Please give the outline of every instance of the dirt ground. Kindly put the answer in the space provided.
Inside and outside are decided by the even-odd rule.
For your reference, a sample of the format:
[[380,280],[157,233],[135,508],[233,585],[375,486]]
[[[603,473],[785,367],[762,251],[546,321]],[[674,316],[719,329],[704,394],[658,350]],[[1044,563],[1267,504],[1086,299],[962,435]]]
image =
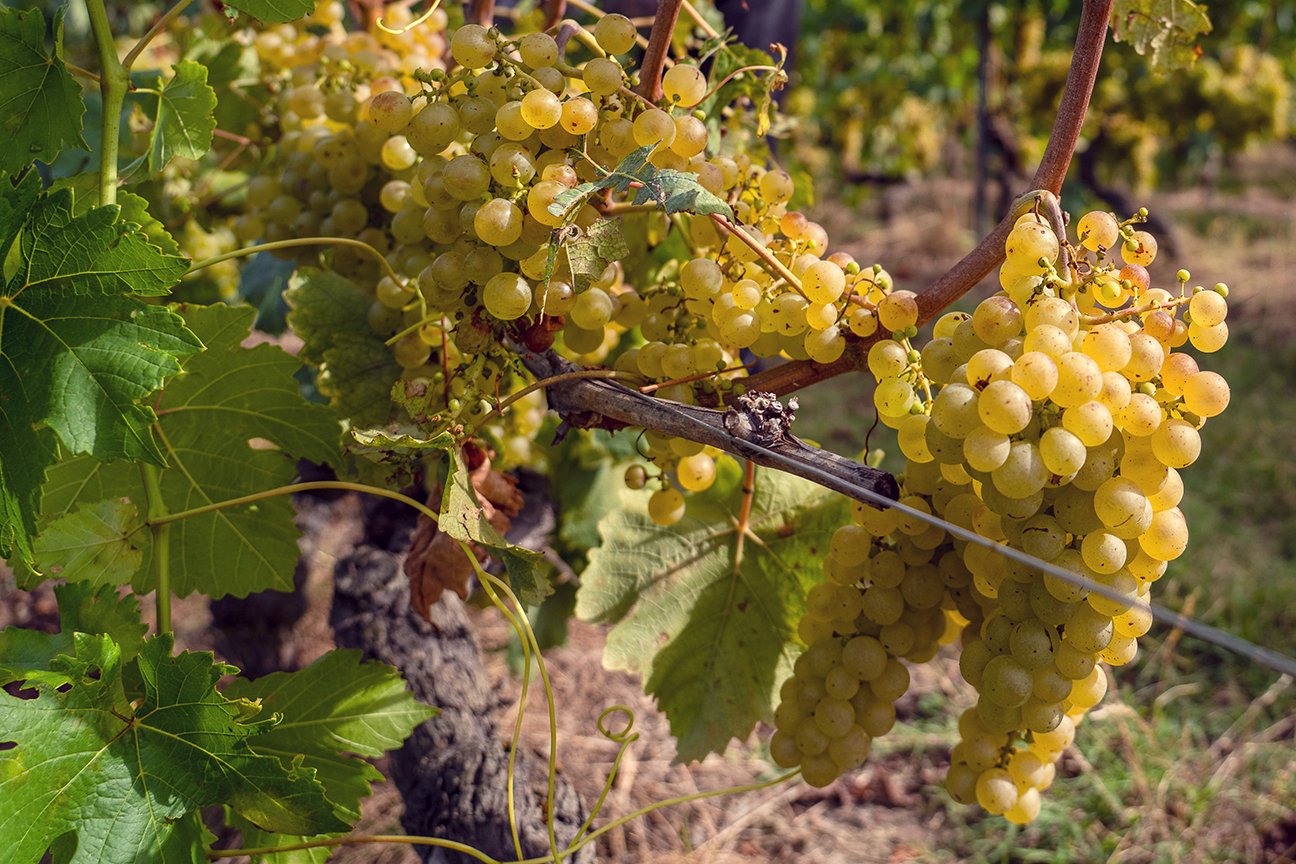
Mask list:
[[[949,656],[916,671],[913,688],[900,707],[900,726],[865,767],[821,791],[796,783],[665,808],[635,819],[599,838],[600,862],[706,862],[710,864],[803,861],[819,864],[895,864],[912,861],[953,860],[942,850],[953,826],[936,793],[952,737],[906,730],[905,722],[922,715],[924,695],[937,694],[957,706],[971,701]],[[605,670],[600,661],[604,634],[596,627],[573,621],[569,643],[546,655],[558,711],[559,766],[588,803],[598,798],[618,748],[595,729],[598,716],[608,706],[623,705],[634,710],[636,741],[627,751],[599,820],[600,825],[671,797],[756,782],[775,776],[759,750],[768,729],[697,766],[678,766],[667,723],[631,676]],[[1285,332],[1296,287],[1296,213],[1289,189],[1264,177],[1296,177],[1296,150],[1280,149],[1240,164],[1238,175],[1250,181],[1240,193],[1195,189],[1145,197],[1179,225],[1180,259],[1193,262],[1194,282],[1226,281],[1237,290],[1231,302],[1254,331],[1275,336]],[[967,183],[943,180],[887,189],[858,212],[827,203],[817,213],[837,245],[864,262],[883,262],[901,287],[918,289],[954,261],[975,242],[966,225],[971,195]],[[289,647],[292,664],[302,666],[331,646],[327,617],[332,562],[343,552],[351,534],[340,530],[314,552],[307,584],[308,612],[298,623]],[[493,611],[474,612],[495,687],[511,695],[518,690],[506,659],[507,631]],[[176,606],[180,645],[205,649],[212,641],[204,600],[188,599]],[[400,800],[389,784],[381,784],[367,805],[361,831],[399,832]],[[0,602],[0,625],[48,620],[55,612],[48,594],[12,595]],[[332,859],[339,862],[415,862],[417,857],[406,847],[386,845],[343,850]],[[527,707],[524,740],[542,753],[549,742],[544,705],[536,688]],[[1294,860],[1286,844],[1296,844],[1295,822],[1289,838],[1276,837],[1263,860]],[[511,734],[512,714],[500,718],[501,739]],[[1062,850],[1036,860],[1075,861]],[[1072,774],[1085,770],[1079,756],[1064,767]],[[880,213],[900,216],[883,224]]]

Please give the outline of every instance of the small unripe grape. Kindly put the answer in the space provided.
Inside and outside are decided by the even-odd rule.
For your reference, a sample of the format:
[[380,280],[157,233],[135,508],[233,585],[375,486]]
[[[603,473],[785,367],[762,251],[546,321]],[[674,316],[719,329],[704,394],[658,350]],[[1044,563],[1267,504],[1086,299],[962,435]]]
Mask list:
[[624,481],[627,487],[632,490],[642,489],[646,485],[647,479],[647,472],[643,465],[631,465],[626,470],[624,476]]

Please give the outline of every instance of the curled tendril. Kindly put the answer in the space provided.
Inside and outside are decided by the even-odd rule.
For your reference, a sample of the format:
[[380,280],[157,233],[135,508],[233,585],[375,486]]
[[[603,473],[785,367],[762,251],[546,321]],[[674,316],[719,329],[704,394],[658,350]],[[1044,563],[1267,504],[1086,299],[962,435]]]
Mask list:
[[376,26],[382,31],[391,35],[403,35],[418,26],[424,23],[430,18],[440,5],[440,0],[434,0],[428,9],[417,18],[402,27],[396,29],[392,28],[385,24],[382,18],[377,19]]
[[[634,711],[627,706],[618,704],[606,708],[599,716],[597,722],[597,729],[602,736],[615,743],[622,744],[631,743],[639,738],[639,734],[632,732],[636,717]],[[605,720],[610,716],[618,713],[624,715],[626,719],[625,727],[619,732],[612,732],[605,724]]]

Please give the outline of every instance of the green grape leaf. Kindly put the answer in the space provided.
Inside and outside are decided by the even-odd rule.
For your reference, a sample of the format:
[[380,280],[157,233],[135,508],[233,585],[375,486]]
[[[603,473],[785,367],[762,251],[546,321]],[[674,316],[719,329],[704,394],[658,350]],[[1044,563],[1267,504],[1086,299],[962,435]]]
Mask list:
[[[32,188],[40,179],[31,174],[15,187],[0,177],[0,240],[17,264],[0,294],[0,439],[7,443],[0,455],[0,555],[9,555],[16,546],[19,560],[30,565],[43,472],[57,457],[55,435],[69,454],[92,454],[100,460],[130,459],[160,464],[165,460],[149,429],[155,415],[146,398],[180,368],[178,359],[203,347],[178,315],[161,306],[145,304],[132,295],[164,295],[188,266],[184,258],[164,254],[131,224],[121,221],[118,207],[96,207],[74,216],[73,194],[68,188],[33,197]],[[16,248],[9,248],[18,213],[25,211]]]
[[[185,361],[182,374],[171,381],[159,396],[154,430],[165,449],[168,467],[162,471],[160,483],[166,512],[174,513],[283,486],[293,480],[296,458],[337,464],[340,434],[333,414],[324,406],[305,402],[294,376],[300,361],[272,344],[243,348],[255,311],[248,307],[183,307],[186,324],[208,345],[208,350]],[[199,590],[212,598],[269,589],[290,591],[298,550],[291,503],[286,496],[194,516],[172,523],[169,541],[173,592],[183,595]],[[49,470],[42,520],[47,527],[80,503],[127,497],[142,509],[147,498],[139,470],[133,466],[80,459],[62,463]],[[152,537],[139,531],[132,538],[144,555],[131,583],[138,591],[152,590]]]
[[248,15],[265,23],[282,23],[297,20],[311,13],[315,6],[315,0],[226,0],[225,7]]
[[247,819],[269,830],[311,834],[348,828],[336,815],[312,769],[253,752],[248,744],[267,724],[251,721],[256,706],[226,699],[214,685],[233,668],[215,662],[211,654],[186,652],[173,656],[170,636],[146,641],[129,672],[143,687],[138,699],[127,695],[126,673],[118,646],[106,635],[75,634],[71,651],[51,663],[70,683],[61,689],[40,682],[36,699],[22,699],[0,692],[0,726],[6,739],[17,745],[0,752],[0,836],[6,839],[7,858],[15,864],[35,864],[58,837],[75,831],[77,844],[66,859],[73,864],[104,861],[159,862],[190,859],[197,823],[182,818],[201,807],[225,802]]
[[577,615],[584,620],[613,623],[603,655],[606,667],[639,673],[669,720],[681,761],[696,760],[725,749],[731,738],[748,736],[758,721],[769,721],[777,693],[798,652],[795,627],[803,612],[805,593],[818,581],[831,534],[847,518],[845,501],[801,479],[774,472],[758,472],[748,532],[740,546],[737,528],[743,472],[728,458],[719,460],[717,481],[708,491],[689,497],[687,515],[673,527],[656,526],[647,515],[647,492],[624,492],[623,507],[609,513],[599,525],[603,544],[591,551],[578,596]]
[[159,172],[176,156],[192,159],[199,159],[210,150],[215,120],[214,113],[217,103],[216,93],[207,83],[208,67],[187,58],[174,65],[174,76],[168,80],[159,93],[148,155],[148,168],[151,173]]
[[149,630],[141,619],[138,599],[134,593],[120,594],[114,587],[106,585],[96,588],[84,583],[69,583],[53,588],[58,602],[61,628],[63,632],[99,633],[108,635],[120,646],[123,661],[134,657]]
[[668,214],[687,212],[702,214],[721,214],[732,220],[734,215],[728,204],[702,187],[696,176],[671,169],[660,169],[648,162],[655,145],[649,145],[632,151],[610,172],[596,181],[581,184],[559,194],[548,207],[549,212],[569,222],[575,219],[581,207],[599,193],[609,189],[622,193],[634,193],[632,204],[656,203]]
[[304,343],[300,357],[319,368],[318,387],[339,414],[360,426],[383,426],[392,414],[391,388],[401,373],[383,339],[372,332],[365,322],[372,298],[350,280],[336,274],[302,267],[293,278],[284,296],[290,308],[288,323]]
[[361,800],[369,794],[369,784],[382,775],[362,757],[377,757],[400,746],[418,725],[436,715],[439,710],[416,701],[395,668],[363,659],[357,650],[333,650],[298,672],[276,672],[252,681],[237,679],[224,692],[228,698],[260,701],[264,709],[282,715],[282,721],[249,743],[254,753],[277,756],[286,762],[301,757],[301,764],[314,769],[329,798],[338,808],[338,814],[353,821],[359,817]]
[[73,647],[71,631],[52,634],[16,627],[0,630],[0,686],[24,680],[28,686],[44,683],[54,687],[64,686],[69,678],[63,671],[54,671],[53,662],[59,655],[67,653]]
[[118,205],[121,209],[121,218],[123,222],[138,225],[140,231],[150,243],[162,250],[167,255],[178,256],[182,255],[179,245],[165,227],[161,221],[148,212],[148,201],[141,196],[125,190],[118,190]]
[[127,497],[81,505],[45,526],[37,537],[35,545],[35,566],[44,576],[88,584],[93,587],[124,585],[137,573],[143,562],[143,553],[133,541],[144,523],[134,503]]
[[[264,709],[283,715],[281,723],[250,742],[255,752],[289,761],[300,758],[303,765],[314,769],[339,817],[353,824],[360,815],[360,801],[369,795],[371,783],[382,779],[381,773],[363,757],[373,758],[400,746],[416,726],[439,713],[437,709],[415,701],[395,669],[380,663],[363,661],[358,651],[334,650],[298,672],[273,673],[253,681],[238,679],[225,691],[226,697],[260,701]],[[244,847],[258,847],[287,845],[318,838],[268,833],[236,818],[232,823],[242,831]],[[270,856],[265,860],[282,864],[326,861],[332,850],[316,849]]]
[[53,52],[47,51],[45,17],[39,9],[21,10],[0,7],[0,137],[5,143],[0,149],[0,173],[13,173],[35,159],[49,163],[66,147],[88,147],[82,135],[82,116],[85,110],[79,85],[72,77],[63,58],[63,21],[66,8],[61,6],[55,14]]
[[1138,54],[1148,57],[1151,68],[1155,71],[1164,72],[1192,65],[1202,54],[1197,38],[1211,32],[1212,26],[1206,7],[1188,0],[1117,0],[1112,13],[1112,28],[1114,41],[1129,42]]
[[488,549],[505,567],[511,587],[524,604],[537,605],[553,590],[550,579],[552,566],[541,553],[511,544],[491,525],[479,501],[467,467],[459,450],[453,443],[445,448],[449,463],[438,524],[440,530],[456,540],[475,543]]
[[572,285],[576,292],[583,292],[603,274],[609,264],[628,256],[630,252],[620,221],[612,219],[599,219],[582,231],[573,234],[567,241],[565,245],[573,280]]

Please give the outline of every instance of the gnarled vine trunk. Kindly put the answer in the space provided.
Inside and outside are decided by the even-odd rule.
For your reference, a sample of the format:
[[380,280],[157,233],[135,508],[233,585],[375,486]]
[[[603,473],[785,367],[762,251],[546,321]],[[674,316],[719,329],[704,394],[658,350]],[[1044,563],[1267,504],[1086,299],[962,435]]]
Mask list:
[[[457,840],[502,860],[516,856],[508,818],[507,794],[508,744],[497,732],[494,720],[507,699],[492,689],[462,603],[450,593],[431,609],[431,622],[421,619],[409,609],[407,580],[401,570],[401,556],[390,550],[404,548],[410,524],[381,507],[367,508],[366,541],[337,563],[331,619],[338,646],[360,648],[366,656],[398,667],[417,698],[441,709],[440,714],[417,729],[392,759],[392,776],[405,801],[404,825],[409,833]],[[544,810],[547,776],[545,758],[522,750],[516,760],[516,808],[524,858],[547,855],[550,850]],[[554,800],[556,832],[560,847],[569,843],[588,812],[574,789],[559,775]],[[435,847],[417,847],[426,862],[468,862],[468,856]],[[593,862],[592,846],[565,861]]]

